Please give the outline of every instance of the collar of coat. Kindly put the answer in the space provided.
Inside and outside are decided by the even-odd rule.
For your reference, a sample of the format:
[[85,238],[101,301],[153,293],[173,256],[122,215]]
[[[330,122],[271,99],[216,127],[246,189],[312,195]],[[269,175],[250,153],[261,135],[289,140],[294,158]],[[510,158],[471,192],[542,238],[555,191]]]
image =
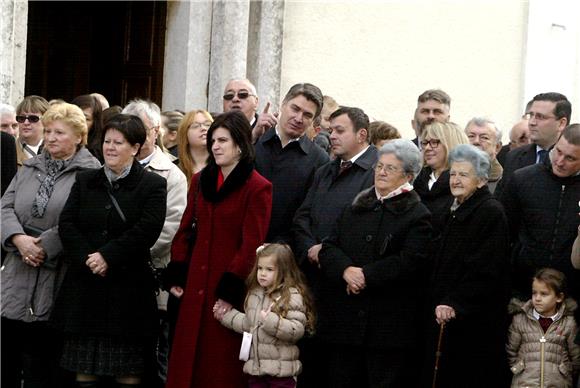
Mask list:
[[[531,300],[525,302],[517,298],[512,298],[509,303],[508,308],[508,312],[513,315],[521,313],[525,314],[529,316],[533,317],[533,304]],[[571,316],[578,307],[577,302],[570,298],[566,298],[559,308],[558,313],[559,317],[567,316]]]
[[[115,181],[113,187],[116,188],[120,186],[130,189],[136,187],[145,171],[139,162],[134,158],[129,174],[125,177]],[[110,184],[106,176],[104,170],[103,166],[98,172],[97,178],[88,183],[89,187],[110,187]]]
[[433,171],[429,166],[425,166],[421,171],[414,184],[415,189],[419,189],[422,196],[429,197],[433,196],[434,197],[446,193],[450,193],[449,181],[450,179],[450,174],[449,170],[443,171],[437,179],[430,190],[428,188],[428,183],[430,176]]
[[481,188],[479,188],[463,203],[455,210],[454,214],[456,219],[460,221],[464,221],[471,214],[484,202],[493,199],[488,187],[486,185]]
[[[296,142],[301,150],[305,154],[309,154],[312,146],[316,146],[304,133]],[[265,143],[270,142],[276,140],[281,141],[276,132],[276,127],[271,127],[259,140]],[[291,144],[293,142],[289,142],[287,146]]]
[[406,212],[415,205],[420,202],[420,198],[414,190],[410,191],[382,201],[377,199],[374,185],[369,188],[364,190],[357,195],[353,201],[352,207],[355,212],[371,211],[381,207],[395,214],[402,214]]
[[[93,157],[89,151],[85,147],[81,147],[75,154],[72,159],[70,164],[62,171],[59,174],[59,175],[66,171],[74,169],[85,168],[98,168],[100,164],[97,159]],[[23,163],[23,165],[29,166],[40,170],[46,173],[46,163],[45,161],[46,155],[44,150],[42,153],[32,158],[27,159]]]
[[[353,164],[358,166],[365,170],[372,168],[376,164],[377,160],[377,150],[375,146],[371,144],[363,154],[358,158],[357,158]],[[340,170],[340,165],[342,161],[340,158],[336,158],[331,162],[336,173]]]
[[217,187],[217,181],[218,171],[219,167],[215,163],[209,164],[201,171],[200,179],[201,191],[205,200],[215,203],[223,200],[230,194],[245,184],[254,169],[253,164],[240,161],[225,180],[218,192]]

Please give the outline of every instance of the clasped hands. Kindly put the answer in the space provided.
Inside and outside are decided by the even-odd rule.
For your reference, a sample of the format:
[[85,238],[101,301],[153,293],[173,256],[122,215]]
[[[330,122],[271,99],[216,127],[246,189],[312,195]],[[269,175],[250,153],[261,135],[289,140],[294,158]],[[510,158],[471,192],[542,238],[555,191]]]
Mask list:
[[366,282],[364,274],[362,268],[358,267],[350,266],[344,270],[343,274],[343,278],[347,284],[346,291],[348,295],[353,294],[359,294],[366,286]]
[[104,258],[99,252],[94,252],[96,253],[89,254],[87,259],[85,263],[89,268],[93,274],[98,275],[103,277],[106,276],[108,265]]

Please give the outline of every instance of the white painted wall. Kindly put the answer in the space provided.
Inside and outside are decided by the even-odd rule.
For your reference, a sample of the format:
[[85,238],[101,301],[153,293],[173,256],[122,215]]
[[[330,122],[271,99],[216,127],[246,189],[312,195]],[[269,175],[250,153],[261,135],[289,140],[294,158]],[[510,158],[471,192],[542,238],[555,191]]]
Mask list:
[[[286,0],[281,89],[283,94],[296,82],[311,82],[321,87],[323,93],[333,96],[341,104],[362,107],[372,118],[384,120],[394,125],[408,138],[415,137],[410,124],[418,95],[426,89],[440,88],[449,93],[452,99],[451,110],[452,120],[463,126],[474,115],[484,115],[494,119],[506,133],[519,118],[527,99],[540,92],[555,91],[561,83],[526,84],[526,77],[538,77],[538,71],[526,72],[525,60],[529,3],[521,0],[492,0],[436,1],[416,0],[319,2]],[[577,122],[580,109],[577,82],[574,96],[570,96],[576,109],[574,117]],[[576,54],[566,65],[569,74],[580,69]],[[558,61],[558,53],[552,53],[551,59]],[[555,7],[565,13],[567,8]]]

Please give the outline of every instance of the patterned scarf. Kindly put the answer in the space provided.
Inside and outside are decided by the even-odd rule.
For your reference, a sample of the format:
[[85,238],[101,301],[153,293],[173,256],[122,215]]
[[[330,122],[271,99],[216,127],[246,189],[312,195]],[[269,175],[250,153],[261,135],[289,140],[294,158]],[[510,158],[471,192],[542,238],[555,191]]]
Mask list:
[[41,184],[39,188],[33,203],[31,212],[33,217],[39,218],[43,217],[50,198],[53,192],[56,175],[70,164],[70,160],[54,160],[47,154],[45,154],[45,166],[46,164],[47,175]]

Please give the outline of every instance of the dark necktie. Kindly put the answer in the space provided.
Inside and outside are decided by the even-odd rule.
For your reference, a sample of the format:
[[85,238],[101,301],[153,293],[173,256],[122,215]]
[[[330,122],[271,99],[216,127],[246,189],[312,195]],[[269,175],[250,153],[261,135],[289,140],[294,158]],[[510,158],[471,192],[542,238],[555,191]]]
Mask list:
[[548,318],[541,317],[540,316],[538,320],[544,332],[545,333],[548,329],[550,325],[551,325],[553,321],[552,318]]
[[541,149],[543,150],[539,150],[537,153],[539,157],[538,159],[538,163],[543,163],[545,160],[548,154],[548,152],[549,151]]
[[350,168],[351,166],[352,168],[352,162],[350,161],[341,161],[340,166],[339,175],[340,175]]

